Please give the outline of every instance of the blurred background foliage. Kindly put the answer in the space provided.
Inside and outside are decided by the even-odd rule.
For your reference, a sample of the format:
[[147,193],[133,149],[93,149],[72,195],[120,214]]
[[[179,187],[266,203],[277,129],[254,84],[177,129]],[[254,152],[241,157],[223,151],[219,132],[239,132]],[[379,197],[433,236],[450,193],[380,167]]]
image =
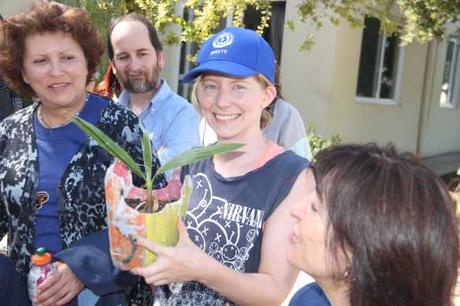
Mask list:
[[307,132],[307,137],[311,150],[313,158],[313,162],[315,160],[315,156],[322,150],[335,145],[339,144],[343,139],[341,135],[340,134],[336,134],[329,136],[331,137],[326,137],[316,132],[315,126],[314,125],[310,125]]
[[[364,16],[380,18],[383,29],[388,34],[399,33],[403,45],[414,41],[426,42],[434,38],[442,38],[446,32],[446,26],[450,23],[457,22],[460,14],[460,0],[301,0],[297,5],[298,18],[294,20],[287,20],[285,26],[293,31],[299,23],[306,23],[311,25],[313,29],[311,33],[305,33],[305,39],[300,48],[307,49],[313,45],[315,32],[321,28],[327,21],[337,24],[344,21],[354,26],[363,26]],[[200,44],[221,26],[222,20],[230,18],[235,26],[241,26],[245,11],[250,5],[261,13],[262,17],[257,31],[262,32],[267,25],[271,15],[271,0],[265,0],[57,0],[60,2],[80,7],[90,12],[97,25],[105,32],[109,23],[110,18],[131,12],[137,12],[144,15],[154,22],[155,26],[163,35],[163,42],[169,44],[178,44],[182,42],[194,42]]]

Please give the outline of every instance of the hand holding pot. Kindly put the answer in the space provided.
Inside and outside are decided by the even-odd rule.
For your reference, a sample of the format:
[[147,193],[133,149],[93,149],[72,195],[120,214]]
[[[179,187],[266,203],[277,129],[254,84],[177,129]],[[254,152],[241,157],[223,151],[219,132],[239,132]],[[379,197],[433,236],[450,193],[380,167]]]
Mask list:
[[177,282],[190,281],[194,280],[203,281],[204,271],[207,271],[206,266],[213,259],[206,254],[197,246],[191,241],[188,235],[187,230],[182,220],[179,218],[177,222],[177,226],[179,234],[179,239],[176,247],[169,247],[161,246],[146,239],[141,237],[137,237],[137,244],[156,254],[158,257],[154,264],[146,267],[132,269],[133,272],[143,277],[148,284],[157,286]]

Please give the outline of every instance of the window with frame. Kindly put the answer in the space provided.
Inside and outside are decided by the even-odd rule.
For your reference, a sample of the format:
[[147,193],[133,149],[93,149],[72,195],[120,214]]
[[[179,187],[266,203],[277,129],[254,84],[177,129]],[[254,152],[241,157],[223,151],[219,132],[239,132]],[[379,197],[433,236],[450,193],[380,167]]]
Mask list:
[[381,31],[381,24],[379,18],[370,17],[366,17],[362,37],[358,80],[356,94],[358,102],[364,102],[384,104],[396,104],[399,97],[399,89],[401,76],[403,52],[403,48],[399,47],[400,40],[396,35],[388,36]]
[[460,38],[457,36],[451,36],[447,42],[447,47],[441,86],[440,105],[442,107],[449,108],[453,108],[457,107],[459,98],[460,66],[459,68]]

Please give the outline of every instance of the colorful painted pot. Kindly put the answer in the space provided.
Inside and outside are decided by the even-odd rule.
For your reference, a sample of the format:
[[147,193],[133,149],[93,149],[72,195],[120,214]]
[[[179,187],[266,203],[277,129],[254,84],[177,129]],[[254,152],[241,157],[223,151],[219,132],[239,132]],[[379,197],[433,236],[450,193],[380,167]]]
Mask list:
[[178,240],[177,221],[179,217],[185,218],[192,189],[191,179],[187,175],[180,189],[180,181],[171,181],[168,186],[179,186],[175,188],[170,188],[154,191],[154,196],[167,197],[168,190],[180,190],[180,196],[179,200],[166,204],[164,208],[156,213],[143,213],[131,207],[126,203],[126,199],[139,199],[138,203],[146,200],[146,190],[133,186],[131,173],[121,161],[117,160],[108,168],[105,180],[105,186],[111,257],[116,268],[127,270],[137,267],[150,265],[155,261],[156,255],[142,247],[136,245],[133,237],[145,237],[150,240],[161,245],[168,246],[175,246]]

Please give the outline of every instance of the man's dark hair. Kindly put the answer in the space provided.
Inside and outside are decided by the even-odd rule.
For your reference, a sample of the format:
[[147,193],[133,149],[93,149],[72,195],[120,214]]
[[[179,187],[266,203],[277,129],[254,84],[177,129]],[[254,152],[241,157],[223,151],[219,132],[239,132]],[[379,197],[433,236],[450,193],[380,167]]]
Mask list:
[[162,51],[162,45],[159,39],[155,28],[151,22],[146,18],[142,16],[138,15],[134,13],[129,14],[120,16],[112,20],[110,26],[107,37],[107,47],[109,59],[113,60],[114,54],[113,48],[111,40],[111,35],[116,25],[124,21],[137,21],[143,24],[147,27],[149,34],[150,41],[156,52]]
[[456,283],[459,254],[458,228],[455,205],[441,179],[409,153],[398,153],[392,144],[382,149],[373,143],[366,145],[342,145],[323,151],[317,155],[317,162],[313,167],[317,184],[318,195],[328,210],[328,232],[326,244],[336,259],[342,253],[349,254],[349,270],[346,276],[336,274],[335,279],[345,279],[349,285],[349,295],[352,306],[432,306],[436,305],[445,306],[452,305],[452,293]]

